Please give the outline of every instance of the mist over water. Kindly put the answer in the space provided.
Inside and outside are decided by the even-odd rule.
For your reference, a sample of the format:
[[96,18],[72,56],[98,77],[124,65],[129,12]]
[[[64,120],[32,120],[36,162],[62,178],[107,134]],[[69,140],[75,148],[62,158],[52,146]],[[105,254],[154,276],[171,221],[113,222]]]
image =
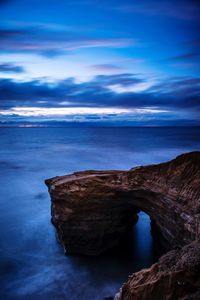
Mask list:
[[0,209],[1,213],[0,222],[0,277],[1,283],[0,298],[6,300],[15,300],[38,299],[59,300],[63,299],[100,300],[107,296],[114,295],[123,282],[127,280],[128,275],[152,264],[156,260],[153,248],[153,243],[150,232],[149,217],[141,211],[139,221],[133,229],[132,235],[124,248],[120,248],[113,252],[98,257],[64,256],[62,248],[56,240],[54,228],[50,222],[50,200],[44,180],[51,177],[88,169],[129,169],[135,166],[157,163],[169,160],[184,152],[200,150],[200,128],[195,127],[171,128],[127,128],[0,128]]

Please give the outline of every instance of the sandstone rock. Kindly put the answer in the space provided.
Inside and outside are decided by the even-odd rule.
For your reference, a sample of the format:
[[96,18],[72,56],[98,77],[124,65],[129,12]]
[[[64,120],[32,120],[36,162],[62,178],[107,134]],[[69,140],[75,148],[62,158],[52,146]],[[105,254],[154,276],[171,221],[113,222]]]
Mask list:
[[58,236],[67,253],[91,255],[97,255],[106,250],[118,244],[126,231],[137,219],[137,214],[138,210],[142,210],[149,214],[162,239],[164,246],[170,249],[176,246],[183,246],[198,238],[200,233],[200,151],[184,154],[169,162],[160,164],[134,168],[128,171],[86,171],[58,177],[46,180],[52,202],[52,221],[57,230]]
[[162,164],[138,167],[127,171],[86,171],[58,177],[46,180],[52,203],[51,209],[52,213],[52,221],[57,230],[59,240],[67,253],[90,255],[97,255],[117,245],[127,231],[137,220],[137,211],[142,210],[151,216],[154,231],[166,250],[176,248],[160,258],[159,262],[148,268],[136,273],[129,277],[128,282],[124,284],[114,300],[195,300],[200,299],[200,152],[192,152],[178,156],[173,160]]
[[129,277],[128,282],[123,285],[119,293],[115,296],[114,300],[128,300],[132,299],[137,300],[165,300],[169,299],[174,300],[187,300],[192,299],[196,300],[200,299],[200,241],[195,241],[184,247],[180,250],[173,250],[162,256],[158,262],[147,269],[144,269],[136,273]]

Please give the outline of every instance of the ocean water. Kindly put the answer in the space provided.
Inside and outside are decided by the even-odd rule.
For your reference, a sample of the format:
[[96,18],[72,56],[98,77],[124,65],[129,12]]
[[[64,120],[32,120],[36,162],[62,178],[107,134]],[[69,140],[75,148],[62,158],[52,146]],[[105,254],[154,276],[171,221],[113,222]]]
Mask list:
[[77,256],[64,256],[62,248],[56,240],[54,228],[50,221],[50,200],[44,180],[51,177],[88,169],[128,169],[138,165],[143,165],[162,162],[171,159],[184,152],[200,150],[200,128],[195,127],[171,128],[133,128],[0,128],[0,267],[0,299],[8,300],[47,300],[69,300],[102,300],[107,296],[112,296],[117,292],[122,283],[126,281],[130,274],[152,264],[156,259],[150,229],[149,217],[141,211],[139,215],[139,220],[124,248],[119,249],[96,258]]

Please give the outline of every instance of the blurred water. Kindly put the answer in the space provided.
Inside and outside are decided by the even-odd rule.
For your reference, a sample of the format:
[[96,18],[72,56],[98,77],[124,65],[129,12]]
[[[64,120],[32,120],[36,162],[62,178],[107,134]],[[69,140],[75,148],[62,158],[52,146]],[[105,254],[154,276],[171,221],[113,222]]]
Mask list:
[[63,250],[56,240],[54,229],[50,222],[50,201],[43,179],[80,170],[91,169],[128,169],[135,166],[156,163],[168,160],[184,152],[195,150],[200,150],[200,128],[182,128],[0,128],[0,209],[1,213],[0,222],[0,277],[1,283],[0,298],[6,300],[46,299],[51,300],[69,299],[74,300],[101,300],[106,296],[114,294],[131,273],[149,265],[155,260],[148,216],[141,212],[138,224],[134,227],[132,236],[124,249],[95,258],[87,258],[79,256],[63,256]]

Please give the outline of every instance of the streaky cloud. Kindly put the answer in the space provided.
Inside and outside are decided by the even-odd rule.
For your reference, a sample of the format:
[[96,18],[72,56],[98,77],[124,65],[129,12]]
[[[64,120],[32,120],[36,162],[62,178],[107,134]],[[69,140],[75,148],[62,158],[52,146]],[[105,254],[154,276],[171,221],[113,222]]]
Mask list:
[[7,73],[24,73],[25,71],[25,70],[22,66],[16,65],[12,63],[8,63],[8,62],[6,63],[0,63],[0,72]]
[[49,25],[45,26],[39,23],[36,25],[34,22],[33,25],[26,26],[22,23],[21,25],[15,26],[1,26],[0,31],[0,53],[22,53],[35,54],[47,56],[51,57],[65,54],[74,51],[82,49],[95,48],[125,48],[133,46],[137,44],[133,38],[129,38],[121,36],[100,37],[93,34],[82,34],[72,31],[64,27],[60,26],[59,30],[55,28],[56,24],[51,26]]
[[111,72],[120,71],[124,69],[123,67],[119,65],[109,64],[98,64],[94,65],[90,65],[89,68],[90,68],[97,71],[102,72]]
[[[49,114],[56,114],[61,115],[64,113],[70,115],[76,114],[81,110],[85,115],[94,113],[94,108],[102,115],[104,111],[111,114],[117,111],[120,112],[140,112],[144,113],[151,112],[158,116],[165,111],[171,112],[175,111],[179,114],[190,119],[198,119],[200,115],[200,78],[181,78],[166,79],[148,87],[148,78],[145,79],[137,78],[135,74],[124,73],[114,75],[100,75],[86,82],[78,83],[72,78],[52,83],[37,80],[24,82],[7,79],[0,79],[0,96],[1,116],[7,117],[11,114],[17,119],[20,112],[26,115],[32,113],[30,116],[41,114],[45,117]],[[111,84],[118,84],[121,83],[124,90],[119,93],[117,90],[110,88]],[[137,89],[139,84],[147,84],[145,90]],[[136,89],[132,91],[129,88],[135,85]]]
[[182,20],[195,20],[199,21],[199,17],[200,9],[199,1],[191,0],[192,1],[184,0],[173,1],[167,0],[163,1],[147,0],[145,1],[134,1],[134,3],[130,1],[123,1],[123,4],[116,6],[116,10],[117,9],[122,12],[127,13],[136,13],[143,14],[149,16],[162,16],[174,18]]
[[175,56],[169,58],[168,60],[173,61],[182,61],[195,60],[200,58],[200,53],[187,53],[183,54]]

